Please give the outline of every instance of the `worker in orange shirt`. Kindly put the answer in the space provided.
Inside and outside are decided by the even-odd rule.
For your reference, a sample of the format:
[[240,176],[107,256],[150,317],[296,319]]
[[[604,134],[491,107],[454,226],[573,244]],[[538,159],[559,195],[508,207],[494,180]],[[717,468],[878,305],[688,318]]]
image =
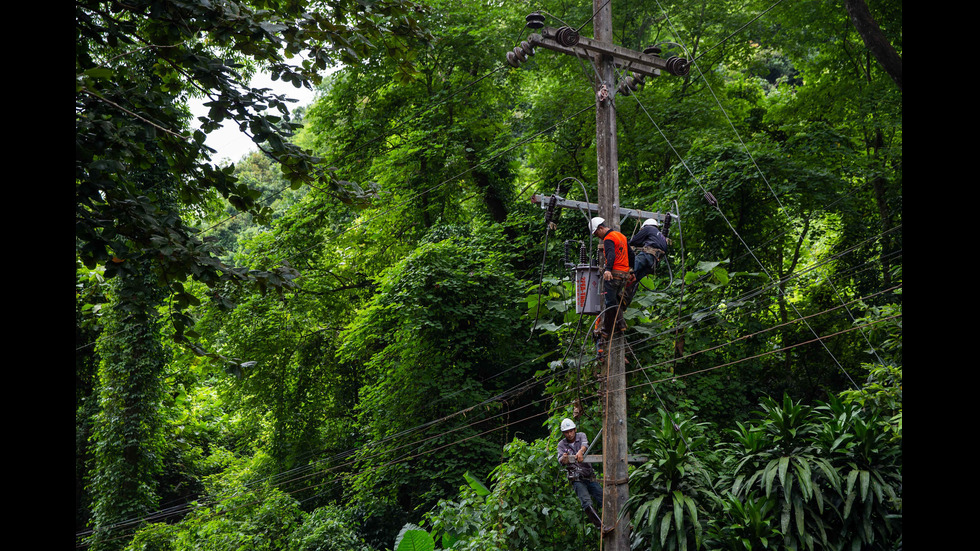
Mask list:
[[623,314],[628,304],[624,303],[624,290],[631,281],[634,257],[625,235],[607,226],[604,219],[600,217],[593,217],[588,225],[591,233],[603,240],[602,247],[604,259],[603,284],[604,307],[599,326],[600,338],[607,340],[611,334],[615,323],[617,330],[623,331],[626,327]]

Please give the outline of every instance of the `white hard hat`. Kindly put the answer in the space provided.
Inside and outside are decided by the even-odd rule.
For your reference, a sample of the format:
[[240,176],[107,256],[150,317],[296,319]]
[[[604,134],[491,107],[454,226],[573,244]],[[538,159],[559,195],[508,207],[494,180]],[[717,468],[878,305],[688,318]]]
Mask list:
[[659,222],[654,218],[650,218],[650,219],[645,220],[642,225],[643,226],[651,225],[660,227],[659,226]]
[[605,222],[604,218],[600,217],[595,217],[591,219],[589,225],[590,233],[595,233],[596,229]]
[[560,427],[562,432],[576,428],[575,423],[570,419],[566,418],[562,420]]

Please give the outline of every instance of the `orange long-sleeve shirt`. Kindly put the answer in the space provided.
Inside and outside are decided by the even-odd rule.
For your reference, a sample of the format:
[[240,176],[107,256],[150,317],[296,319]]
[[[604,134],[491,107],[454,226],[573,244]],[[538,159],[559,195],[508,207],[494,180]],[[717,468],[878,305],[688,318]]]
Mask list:
[[631,269],[629,255],[630,251],[626,237],[621,233],[614,230],[609,230],[603,238],[604,251],[606,260],[605,270],[610,271],[628,271]]

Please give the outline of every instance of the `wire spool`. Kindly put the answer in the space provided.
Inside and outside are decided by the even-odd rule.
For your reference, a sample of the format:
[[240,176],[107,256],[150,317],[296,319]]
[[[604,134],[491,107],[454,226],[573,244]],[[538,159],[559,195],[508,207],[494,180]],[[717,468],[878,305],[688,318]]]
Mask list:
[[567,26],[563,26],[556,31],[555,40],[561,45],[567,47],[572,47],[578,44],[579,38],[579,33],[574,29]]
[[690,68],[690,64],[686,59],[674,56],[668,59],[666,63],[668,72],[676,76],[686,76],[689,72]]

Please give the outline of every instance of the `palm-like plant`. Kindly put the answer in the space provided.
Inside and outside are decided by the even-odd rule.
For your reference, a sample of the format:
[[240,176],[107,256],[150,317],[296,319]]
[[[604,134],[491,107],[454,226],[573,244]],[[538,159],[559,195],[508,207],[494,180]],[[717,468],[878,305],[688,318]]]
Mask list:
[[830,544],[828,517],[833,511],[825,495],[829,490],[831,496],[839,494],[841,480],[833,466],[814,445],[815,427],[812,408],[794,402],[786,396],[781,404],[771,399],[762,401],[763,417],[760,424],[748,427],[740,424],[735,432],[735,439],[743,448],[733,471],[732,496],[745,504],[755,492],[772,501],[779,516],[779,531],[783,536],[783,546],[792,549],[809,549]]
[[630,496],[625,508],[630,511],[633,524],[632,536],[634,549],[677,550],[697,549],[701,547],[703,534],[701,512],[714,498],[711,488],[711,474],[691,451],[703,447],[706,438],[696,434],[697,425],[689,420],[682,420],[674,414],[662,412],[659,421],[644,419],[648,436],[635,442],[633,448],[649,458],[630,475]]
[[724,503],[725,516],[723,522],[713,522],[715,535],[712,542],[713,548],[752,551],[767,549],[781,549],[783,540],[782,535],[775,527],[773,512],[776,501],[765,497],[758,498],[753,494],[749,494],[741,501],[730,494]]
[[901,494],[902,488],[901,445],[892,438],[889,424],[874,411],[865,411],[859,404],[845,402],[833,397],[829,402],[816,408],[822,421],[817,443],[840,474],[842,482],[836,505],[840,513],[841,528],[839,546],[844,549],[891,549],[901,538]]

